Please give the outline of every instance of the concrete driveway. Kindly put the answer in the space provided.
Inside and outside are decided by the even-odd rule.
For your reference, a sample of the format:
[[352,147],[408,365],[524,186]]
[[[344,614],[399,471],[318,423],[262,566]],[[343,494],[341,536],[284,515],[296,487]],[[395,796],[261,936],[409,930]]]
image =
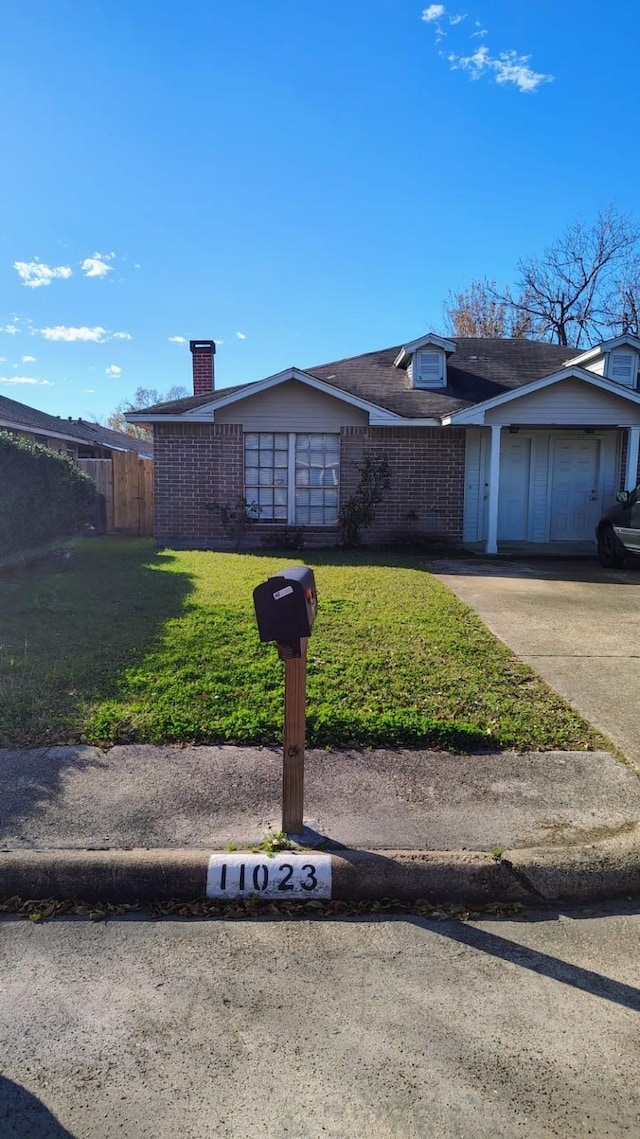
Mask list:
[[640,562],[621,570],[603,570],[593,560],[445,560],[432,563],[428,568],[480,616],[490,629],[590,721],[612,740],[640,772]]

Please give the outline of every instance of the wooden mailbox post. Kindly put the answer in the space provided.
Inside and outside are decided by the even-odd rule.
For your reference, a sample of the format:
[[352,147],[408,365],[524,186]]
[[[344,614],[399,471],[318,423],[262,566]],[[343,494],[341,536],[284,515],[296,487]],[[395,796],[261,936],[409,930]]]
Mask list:
[[279,655],[285,665],[285,690],[283,744],[282,824],[282,830],[289,835],[300,835],[303,829],[304,762],[305,753],[307,645],[317,611],[317,596],[313,571],[305,566],[284,569],[257,587],[253,594],[260,639],[264,642],[276,642]]

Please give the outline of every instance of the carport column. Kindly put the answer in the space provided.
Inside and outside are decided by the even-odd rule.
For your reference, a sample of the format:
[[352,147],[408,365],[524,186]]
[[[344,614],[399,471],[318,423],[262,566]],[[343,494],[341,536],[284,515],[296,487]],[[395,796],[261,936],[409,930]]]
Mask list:
[[497,425],[491,425],[491,436],[489,470],[488,503],[488,527],[485,551],[488,554],[496,554],[498,549],[497,544],[500,459],[501,426]]
[[640,427],[635,426],[628,429],[626,469],[624,489],[630,492],[635,489],[637,482],[637,474],[640,443]]

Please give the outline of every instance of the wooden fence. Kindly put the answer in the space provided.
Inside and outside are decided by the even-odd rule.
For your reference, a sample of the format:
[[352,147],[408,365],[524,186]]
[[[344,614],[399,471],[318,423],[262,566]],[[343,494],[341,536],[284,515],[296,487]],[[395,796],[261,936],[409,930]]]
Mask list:
[[112,452],[112,459],[78,459],[78,466],[92,478],[99,493],[104,495],[106,504],[106,520],[107,532],[123,532],[145,535],[153,535],[153,460],[140,458],[135,452]]

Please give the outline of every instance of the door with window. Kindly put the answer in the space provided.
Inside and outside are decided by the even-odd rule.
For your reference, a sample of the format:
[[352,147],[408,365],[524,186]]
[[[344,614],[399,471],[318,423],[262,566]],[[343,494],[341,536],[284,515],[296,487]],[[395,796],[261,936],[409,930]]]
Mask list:
[[250,432],[245,435],[245,497],[253,514],[259,521],[302,526],[328,526],[337,524],[339,504],[339,477],[340,435],[332,432],[279,433],[271,432]]

